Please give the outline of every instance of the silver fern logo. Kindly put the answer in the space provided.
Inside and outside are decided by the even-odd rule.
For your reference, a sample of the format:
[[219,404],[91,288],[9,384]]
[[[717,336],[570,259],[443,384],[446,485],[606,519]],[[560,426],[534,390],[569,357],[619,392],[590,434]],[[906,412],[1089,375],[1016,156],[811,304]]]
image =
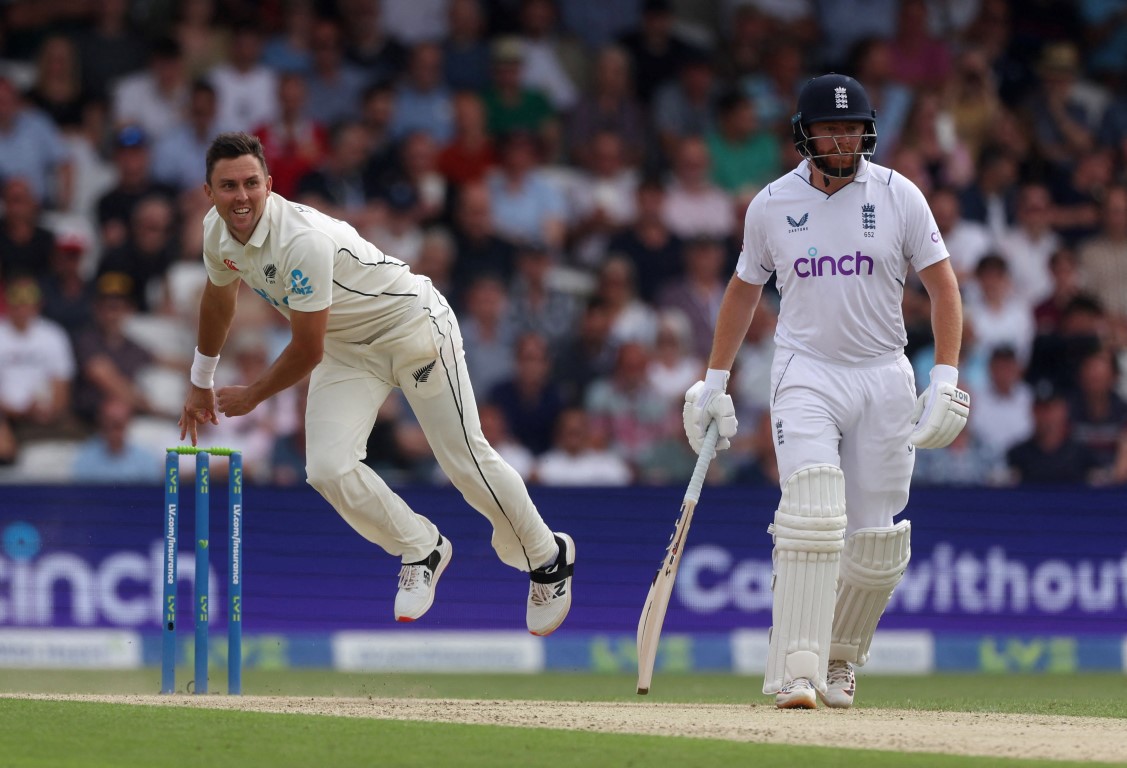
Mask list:
[[268,264],[263,267],[263,272],[267,283],[272,284],[276,283],[277,270],[278,272],[276,265],[272,264]]
[[416,388],[421,384],[427,382],[431,373],[435,367],[437,361],[433,361],[419,368],[411,374],[416,382]]

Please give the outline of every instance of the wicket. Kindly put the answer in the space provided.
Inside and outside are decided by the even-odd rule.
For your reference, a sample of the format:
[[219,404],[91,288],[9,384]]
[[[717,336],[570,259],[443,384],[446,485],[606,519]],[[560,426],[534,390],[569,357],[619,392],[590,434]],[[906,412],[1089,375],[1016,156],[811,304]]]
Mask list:
[[179,446],[167,449],[165,467],[165,522],[164,539],[162,661],[161,694],[175,693],[177,568],[178,554],[179,481],[179,455],[195,455],[195,569],[193,610],[195,678],[193,692],[200,695],[208,692],[208,662],[210,491],[210,456],[226,456],[228,460],[229,488],[228,499],[228,525],[229,533],[227,594],[228,600],[228,694],[241,695],[242,649],[242,532],[243,486],[242,452],[227,448],[202,448]]

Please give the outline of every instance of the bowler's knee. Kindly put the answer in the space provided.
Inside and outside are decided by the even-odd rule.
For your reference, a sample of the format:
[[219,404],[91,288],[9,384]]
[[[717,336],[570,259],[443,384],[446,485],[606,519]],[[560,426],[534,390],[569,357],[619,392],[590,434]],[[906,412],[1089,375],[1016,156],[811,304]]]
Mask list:
[[337,486],[345,475],[354,468],[351,464],[322,457],[318,458],[311,457],[307,459],[306,467],[307,483],[319,491]]

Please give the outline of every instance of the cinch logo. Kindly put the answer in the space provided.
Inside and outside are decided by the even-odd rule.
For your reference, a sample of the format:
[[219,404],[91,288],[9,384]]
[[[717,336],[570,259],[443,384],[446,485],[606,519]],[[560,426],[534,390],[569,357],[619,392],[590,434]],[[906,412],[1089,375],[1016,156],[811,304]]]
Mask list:
[[874,263],[872,258],[857,251],[853,254],[846,254],[840,257],[826,256],[818,257],[816,248],[811,247],[808,252],[808,257],[801,257],[794,262],[794,270],[796,275],[801,278],[843,275],[847,276],[864,274],[873,275]]

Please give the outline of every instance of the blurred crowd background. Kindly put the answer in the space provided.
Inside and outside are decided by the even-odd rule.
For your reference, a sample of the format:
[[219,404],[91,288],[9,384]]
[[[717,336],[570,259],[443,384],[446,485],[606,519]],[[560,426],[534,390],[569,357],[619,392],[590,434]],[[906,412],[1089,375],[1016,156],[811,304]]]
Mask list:
[[[275,192],[346,220],[382,249],[430,277],[458,309],[485,433],[507,460],[533,484],[682,483],[694,462],[680,427],[684,391],[703,374],[720,299],[738,257],[745,206],[760,188],[798,163],[789,125],[799,87],[811,76],[832,70],[857,76],[875,104],[879,138],[875,159],[912,179],[928,197],[960,280],[967,312],[960,381],[974,399],[970,425],[949,449],[918,452],[916,484],[1127,484],[1127,251],[1127,0],[80,0],[7,0],[0,13],[0,482],[157,482],[165,446],[176,444],[204,273],[201,261],[204,151],[217,131],[246,130],[263,139]],[[741,427],[732,447],[713,464],[713,482],[777,484],[768,411],[768,373],[778,294],[769,290],[743,345],[731,383]],[[303,394],[299,386],[204,434],[204,443],[243,448],[250,482],[296,484],[304,481]],[[394,396],[380,411],[366,460],[392,482],[444,483],[410,410]],[[248,291],[218,371],[218,384],[247,383],[285,347],[289,328],[272,308]],[[928,298],[915,280],[904,291],[910,357],[923,384],[932,363]]]

